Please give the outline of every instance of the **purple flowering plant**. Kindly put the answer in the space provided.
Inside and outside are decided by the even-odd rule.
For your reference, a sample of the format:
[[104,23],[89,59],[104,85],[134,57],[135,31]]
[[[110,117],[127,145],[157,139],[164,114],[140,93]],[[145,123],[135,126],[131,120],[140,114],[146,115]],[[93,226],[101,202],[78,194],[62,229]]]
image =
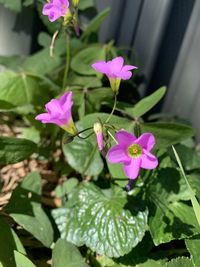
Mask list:
[[[97,267],[171,266],[174,262],[177,266],[190,267],[199,265],[197,254],[199,243],[199,234],[200,214],[198,201],[199,195],[199,153],[195,148],[193,127],[160,115],[151,116],[152,109],[165,96],[166,88],[162,87],[149,95],[147,87],[145,97],[140,96],[141,81],[139,77],[143,71],[139,64],[129,60],[123,50],[115,46],[113,41],[103,44],[98,43],[98,29],[102,19],[108,11],[104,11],[92,20],[88,26],[82,18],[95,8],[93,1],[77,0],[42,0],[36,4],[41,16],[49,19],[44,21],[48,33],[41,33],[39,39],[41,50],[16,63],[11,57],[0,74],[0,129],[2,133],[0,137],[0,206],[0,266],[49,266],[58,267],[70,266]],[[9,246],[4,246],[5,238]]]

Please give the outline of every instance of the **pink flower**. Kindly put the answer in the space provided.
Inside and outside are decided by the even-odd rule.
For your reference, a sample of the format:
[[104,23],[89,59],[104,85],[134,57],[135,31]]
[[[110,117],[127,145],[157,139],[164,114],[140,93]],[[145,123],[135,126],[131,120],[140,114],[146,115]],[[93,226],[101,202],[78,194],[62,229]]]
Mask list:
[[52,22],[56,21],[56,20],[62,16],[63,18],[66,14],[69,6],[69,1],[67,0],[50,0],[50,2],[45,4],[43,7],[42,13],[43,15],[47,15],[49,20]]
[[72,92],[70,91],[68,92],[67,92],[58,99],[53,99],[45,105],[45,106],[47,113],[43,113],[37,116],[36,117],[35,119],[40,121],[45,124],[50,123],[55,124],[59,126],[74,136],[77,132],[72,118],[71,112],[72,106],[73,105],[72,98]]
[[97,142],[99,150],[102,151],[103,149],[103,133],[102,124],[100,122],[96,122],[93,127],[94,131],[96,135]]
[[138,139],[132,134],[123,130],[116,132],[116,139],[118,144],[114,146],[109,150],[107,155],[108,159],[111,163],[122,163],[124,171],[127,177],[131,179],[136,179],[139,173],[140,168],[147,169],[153,169],[157,167],[158,161],[156,157],[152,154],[150,152],[153,147],[155,143],[155,137],[150,133],[146,133],[142,134]]
[[119,89],[119,87],[121,79],[123,80],[127,80],[131,78],[132,74],[133,73],[129,70],[137,69],[137,67],[136,66],[128,65],[124,65],[124,61],[123,57],[117,57],[112,60],[107,62],[103,61],[98,61],[91,65],[97,71],[102,73],[106,75],[110,81],[111,87],[114,92],[117,92]]

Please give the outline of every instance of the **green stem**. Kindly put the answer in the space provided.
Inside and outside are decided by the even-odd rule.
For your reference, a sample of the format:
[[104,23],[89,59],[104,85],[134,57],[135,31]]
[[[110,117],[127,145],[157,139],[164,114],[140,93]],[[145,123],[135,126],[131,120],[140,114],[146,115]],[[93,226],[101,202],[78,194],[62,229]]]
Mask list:
[[108,123],[110,120],[116,108],[117,102],[117,94],[115,94],[114,103],[112,110],[109,116],[106,120],[105,123]]
[[67,37],[66,50],[66,62],[64,74],[63,80],[63,84],[62,86],[64,92],[68,76],[70,65],[70,37],[67,33]]
[[107,130],[107,131],[110,136],[114,141],[117,145],[118,144],[117,140],[115,138],[111,133],[111,132]]

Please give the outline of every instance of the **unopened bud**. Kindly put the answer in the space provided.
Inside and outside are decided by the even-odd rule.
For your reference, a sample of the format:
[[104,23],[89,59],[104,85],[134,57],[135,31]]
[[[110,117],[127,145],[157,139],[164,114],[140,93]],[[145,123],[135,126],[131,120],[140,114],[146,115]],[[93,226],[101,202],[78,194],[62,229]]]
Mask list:
[[100,122],[96,122],[96,124],[95,122],[93,128],[96,135],[97,142],[99,150],[101,151],[103,148],[103,128],[101,123]]

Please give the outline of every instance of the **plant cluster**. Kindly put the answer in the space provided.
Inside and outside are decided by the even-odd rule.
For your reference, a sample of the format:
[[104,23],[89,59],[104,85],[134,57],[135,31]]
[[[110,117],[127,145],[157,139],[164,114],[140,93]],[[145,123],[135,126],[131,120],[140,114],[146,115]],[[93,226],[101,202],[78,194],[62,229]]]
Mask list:
[[[194,130],[189,124],[176,118],[148,112],[165,96],[166,88],[162,87],[147,97],[140,98],[137,89],[137,81],[138,71],[136,66],[131,65],[122,49],[115,47],[113,41],[102,45],[98,41],[98,30],[109,9],[103,11],[86,24],[80,18],[90,10],[96,10],[92,0],[56,0],[42,1],[0,0],[7,7],[19,12],[23,6],[36,7],[46,28],[46,32],[41,32],[37,38],[42,50],[25,58],[21,56],[0,57],[0,127],[5,124],[11,132],[10,136],[0,135],[0,164],[2,168],[9,164],[34,160],[47,163],[48,169],[55,173],[56,179],[51,190],[51,196],[54,200],[51,209],[44,199],[43,189],[48,183],[39,171],[29,173],[13,190],[9,201],[0,207],[0,267],[28,267],[38,266],[69,267],[160,267],[200,267],[199,251],[200,247],[200,186],[199,171],[200,155],[193,140]],[[20,130],[20,136],[16,136],[12,129],[17,126]],[[0,182],[0,198],[3,193],[3,186]]]

